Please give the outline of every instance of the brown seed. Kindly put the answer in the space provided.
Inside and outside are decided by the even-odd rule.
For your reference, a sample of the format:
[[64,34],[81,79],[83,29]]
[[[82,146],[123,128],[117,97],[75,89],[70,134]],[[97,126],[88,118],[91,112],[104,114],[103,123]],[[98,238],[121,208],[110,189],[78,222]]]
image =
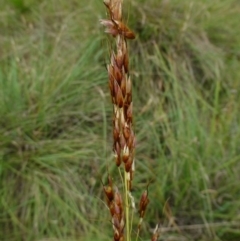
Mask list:
[[111,97],[114,97],[114,89],[113,82],[109,77],[109,83],[108,81],[109,85],[110,93],[111,93]]
[[132,103],[128,106],[127,111],[127,121],[133,122],[132,121]]
[[115,203],[120,207],[122,207],[122,200],[121,195],[116,187],[114,198]]
[[119,140],[119,136],[120,134],[118,126],[114,126],[116,127],[113,129],[113,136],[114,142],[120,141]]
[[142,195],[140,200],[139,207],[139,214],[142,219],[144,215],[148,204],[150,201],[148,198],[148,190],[145,190]]
[[120,107],[118,108],[122,108],[124,102],[122,101],[124,101],[123,98],[122,92],[120,88],[118,86],[116,98],[116,104]]
[[120,85],[123,96],[124,98],[126,94],[126,82],[125,78],[122,78],[121,85]]
[[113,70],[114,74],[113,72],[114,77],[118,83],[120,85],[121,85],[122,77],[122,73],[120,69],[118,68],[117,64],[115,64]]
[[120,206],[118,206],[115,202],[114,205],[114,214],[118,217],[119,221],[121,218],[122,210]]
[[115,152],[119,157],[121,153],[121,149],[119,143],[119,142],[115,142],[115,147],[114,145],[115,151]]
[[112,180],[110,176],[108,176],[108,185],[106,186],[104,186],[104,191],[107,198],[108,203],[112,202],[114,198],[114,192],[113,187]]
[[132,94],[126,94],[125,101],[126,104],[130,105],[132,102]]
[[105,188],[104,186],[105,193],[109,201],[112,201],[114,196],[113,191],[111,186],[106,186]]
[[128,139],[127,145],[130,151],[131,149],[132,151],[135,141],[135,136],[133,132],[133,130],[131,130],[131,133]]
[[128,140],[130,136],[130,129],[128,125],[126,124],[123,129],[123,134],[125,139]]
[[124,60],[124,56],[122,51],[119,47],[116,59],[116,63],[118,67],[118,68],[122,69],[123,62]]
[[115,162],[118,167],[121,165],[121,158],[120,157],[116,155],[115,158]]
[[117,229],[114,233],[114,241],[119,241],[121,237]]
[[123,150],[126,144],[126,142],[124,137],[121,133],[120,138],[120,144],[121,150]]
[[113,82],[114,92],[114,96],[116,97],[119,87],[119,86],[116,80],[114,78]]
[[118,108],[121,108],[123,105],[123,98],[121,89],[118,84],[116,80],[114,78],[114,95],[116,103],[116,106],[117,104]]
[[115,202],[113,202],[109,203],[108,207],[109,205],[109,211],[110,209],[111,216],[113,216],[115,212],[114,203]]
[[126,163],[125,164],[125,170],[126,172],[130,172],[132,166],[133,160],[131,155],[130,155]]

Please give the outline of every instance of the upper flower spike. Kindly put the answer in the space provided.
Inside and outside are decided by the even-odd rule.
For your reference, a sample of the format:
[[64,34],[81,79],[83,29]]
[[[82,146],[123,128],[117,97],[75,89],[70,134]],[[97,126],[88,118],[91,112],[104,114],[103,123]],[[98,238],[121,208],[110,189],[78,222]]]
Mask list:
[[121,8],[122,4],[122,0],[105,0],[104,3],[108,10],[110,16],[110,20],[100,20],[100,23],[106,27],[106,31],[105,32],[110,34],[114,37],[116,37],[118,35],[120,35],[127,39],[133,39],[136,37],[135,36],[134,32],[127,27],[122,21]]

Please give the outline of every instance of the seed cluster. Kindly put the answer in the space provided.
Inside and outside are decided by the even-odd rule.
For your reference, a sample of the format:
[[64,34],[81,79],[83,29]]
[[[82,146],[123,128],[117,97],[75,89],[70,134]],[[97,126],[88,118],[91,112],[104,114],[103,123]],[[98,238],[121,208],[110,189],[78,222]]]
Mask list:
[[[129,215],[128,209],[130,205],[128,201],[130,198],[133,209],[135,206],[134,199],[131,194],[131,189],[134,170],[134,152],[136,143],[133,128],[133,119],[132,88],[132,84],[129,72],[129,59],[127,45],[127,39],[134,39],[135,35],[122,21],[122,0],[103,0],[108,12],[109,19],[100,21],[106,28],[105,32],[116,38],[116,48],[111,50],[110,63],[107,67],[108,72],[109,86],[113,108],[113,150],[116,164],[119,168],[123,164],[126,180],[125,191],[125,201],[123,206],[121,194],[116,187],[113,187],[112,179],[108,175],[108,184],[104,188],[107,201],[107,205],[110,211],[114,233],[114,241],[124,241],[124,227],[129,225],[128,221]],[[145,190],[141,197],[139,205],[139,213],[140,219],[137,233],[139,234],[143,218],[149,201],[148,196],[148,190]],[[125,207],[125,216],[123,207]]]
[[116,51],[112,51],[110,64],[107,66],[109,81],[109,86],[113,107],[113,149],[116,165],[119,166],[124,162],[125,170],[128,174],[128,190],[131,190],[131,182],[133,178],[134,166],[134,160],[135,138],[132,122],[132,85],[129,73],[129,60],[127,48],[127,43],[126,39],[131,39],[136,38],[134,34],[122,21],[122,15],[121,11],[122,5],[122,0],[106,0],[104,3],[108,11],[110,19],[108,20],[101,20],[101,22],[106,28],[106,32],[116,38]]
[[112,219],[112,224],[114,232],[114,241],[123,241],[124,239],[124,228],[125,224],[123,210],[123,204],[121,195],[116,186],[114,191],[112,180],[110,176],[108,178],[108,185],[104,187],[104,191],[106,196],[107,202],[108,207],[110,211]]

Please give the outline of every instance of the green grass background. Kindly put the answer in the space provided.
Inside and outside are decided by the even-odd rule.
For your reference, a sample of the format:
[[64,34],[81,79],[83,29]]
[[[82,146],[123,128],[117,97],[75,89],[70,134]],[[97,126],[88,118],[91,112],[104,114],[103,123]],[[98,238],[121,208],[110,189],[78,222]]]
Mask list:
[[[100,180],[106,178],[106,167],[114,173],[111,152],[111,128],[112,110],[107,85],[107,75],[105,67],[109,54],[109,41],[99,23],[99,19],[105,16],[104,6],[100,0],[0,0],[0,207],[0,241],[65,241],[112,240],[111,222],[106,208]],[[134,105],[134,122],[137,139],[136,166],[133,195],[137,198],[150,180],[149,194],[150,202],[143,227],[142,240],[150,240],[150,230],[160,221],[165,228],[174,217],[177,225],[192,227],[178,232],[171,230],[162,233],[160,240],[240,241],[240,94],[240,4],[238,0],[127,0],[125,4],[125,19],[137,35],[137,39],[129,43]],[[167,200],[172,214],[163,211]]]

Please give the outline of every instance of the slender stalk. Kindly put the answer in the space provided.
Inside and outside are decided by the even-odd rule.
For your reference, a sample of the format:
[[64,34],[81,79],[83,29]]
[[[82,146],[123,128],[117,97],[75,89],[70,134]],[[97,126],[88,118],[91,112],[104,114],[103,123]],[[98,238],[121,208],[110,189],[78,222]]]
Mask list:
[[130,225],[130,221],[129,223],[130,219],[129,206],[129,201],[128,192],[129,194],[128,186],[128,182],[127,178],[128,174],[125,170],[124,173],[124,181],[125,197],[125,212],[126,228],[126,240],[129,241],[131,240]]

